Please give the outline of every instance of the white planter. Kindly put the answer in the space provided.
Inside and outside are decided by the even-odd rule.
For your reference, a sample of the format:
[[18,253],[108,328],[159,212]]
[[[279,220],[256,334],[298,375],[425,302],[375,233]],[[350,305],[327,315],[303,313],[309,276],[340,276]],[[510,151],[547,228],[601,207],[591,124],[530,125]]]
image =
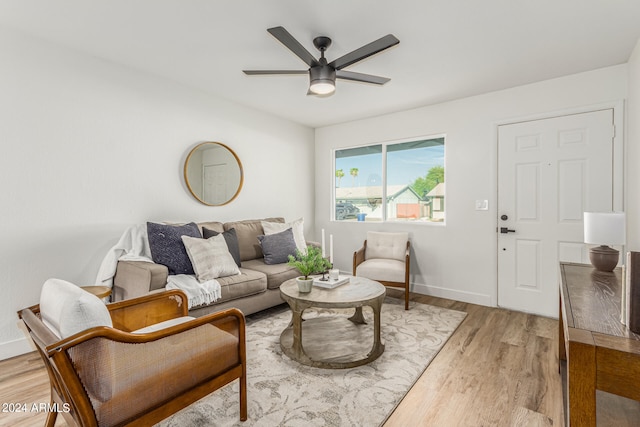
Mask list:
[[299,292],[302,293],[307,293],[311,292],[313,283],[313,278],[305,279],[303,277],[299,277],[296,279],[298,286]]

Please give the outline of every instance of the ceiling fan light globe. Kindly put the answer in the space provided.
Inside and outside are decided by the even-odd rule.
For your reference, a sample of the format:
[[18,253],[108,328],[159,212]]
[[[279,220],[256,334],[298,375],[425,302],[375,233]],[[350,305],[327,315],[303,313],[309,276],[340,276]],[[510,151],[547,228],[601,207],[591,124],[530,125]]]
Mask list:
[[333,81],[329,80],[324,81],[320,80],[321,81],[315,81],[311,83],[309,90],[315,94],[324,95],[329,94],[335,91],[335,85]]

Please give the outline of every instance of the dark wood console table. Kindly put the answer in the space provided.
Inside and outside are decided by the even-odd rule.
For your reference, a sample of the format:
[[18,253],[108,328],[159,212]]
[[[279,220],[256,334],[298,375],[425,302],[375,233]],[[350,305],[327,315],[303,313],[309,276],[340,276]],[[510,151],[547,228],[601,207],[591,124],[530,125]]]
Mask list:
[[570,426],[596,426],[596,389],[640,401],[640,335],[633,333],[620,321],[621,305],[621,273],[619,267],[612,273],[597,272],[591,265],[567,263],[561,263],[560,268],[559,359],[567,361],[567,382],[568,418]]

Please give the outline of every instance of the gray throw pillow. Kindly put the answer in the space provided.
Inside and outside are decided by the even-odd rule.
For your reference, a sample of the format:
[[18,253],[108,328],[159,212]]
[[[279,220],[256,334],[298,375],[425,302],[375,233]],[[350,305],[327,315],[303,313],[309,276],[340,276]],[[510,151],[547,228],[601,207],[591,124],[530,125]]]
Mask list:
[[[241,261],[240,254],[239,245],[235,228],[232,228],[222,233],[222,234],[227,244],[228,249],[238,267],[241,267]],[[206,239],[220,234],[219,232],[203,227],[203,237]]]
[[288,261],[288,255],[293,255],[295,256],[297,248],[292,229],[290,228],[279,233],[268,235],[261,235],[257,237],[260,242],[264,256],[264,260],[265,264],[269,265],[285,263]]
[[147,232],[152,258],[155,263],[167,266],[170,274],[195,274],[192,265],[181,238],[183,236],[202,238],[202,236],[197,225],[194,222],[179,226],[162,224],[147,222]]

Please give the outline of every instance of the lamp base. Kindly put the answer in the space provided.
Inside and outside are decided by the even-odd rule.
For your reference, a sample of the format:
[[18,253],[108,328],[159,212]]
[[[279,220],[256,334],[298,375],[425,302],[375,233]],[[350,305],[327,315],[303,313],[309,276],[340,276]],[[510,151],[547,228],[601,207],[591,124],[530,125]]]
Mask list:
[[619,251],[610,247],[605,245],[600,246],[591,248],[589,253],[589,257],[592,264],[597,270],[605,272],[610,272],[614,270],[618,263],[619,257]]

